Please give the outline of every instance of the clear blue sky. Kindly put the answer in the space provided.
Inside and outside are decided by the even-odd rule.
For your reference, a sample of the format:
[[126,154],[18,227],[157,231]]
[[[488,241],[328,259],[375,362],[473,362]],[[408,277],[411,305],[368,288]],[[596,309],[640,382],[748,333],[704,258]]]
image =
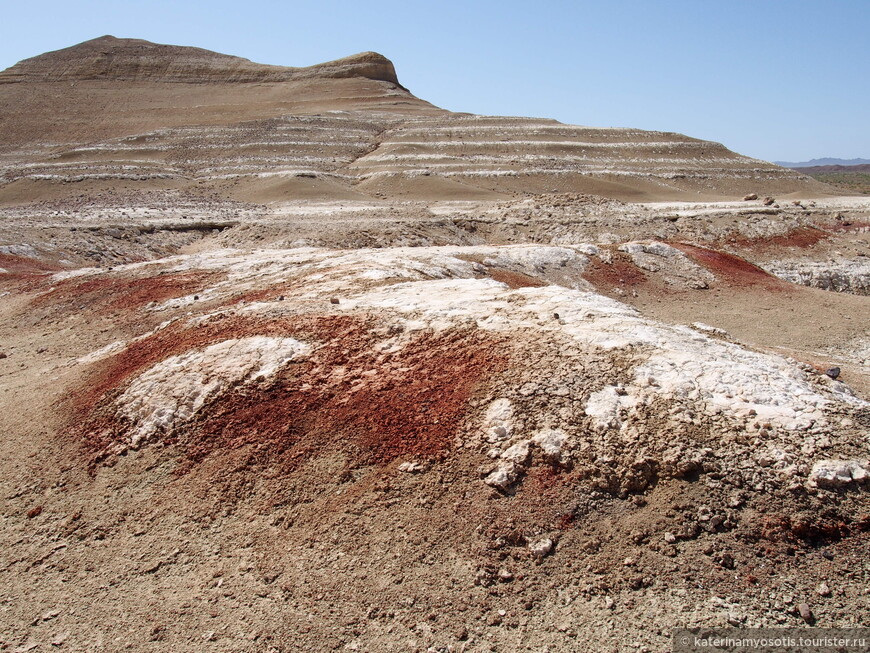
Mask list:
[[154,1],[32,0],[28,3],[3,0],[0,24],[0,69],[21,59],[106,34],[202,47],[271,64],[304,66],[371,49],[393,59],[401,82],[417,95],[447,109],[487,114],[551,117],[568,123],[601,126],[625,126],[674,131],[721,142],[738,152],[769,160],[803,160],[816,157],[870,158],[870,0],[675,0],[547,1],[386,1],[378,0],[281,2],[268,0]]

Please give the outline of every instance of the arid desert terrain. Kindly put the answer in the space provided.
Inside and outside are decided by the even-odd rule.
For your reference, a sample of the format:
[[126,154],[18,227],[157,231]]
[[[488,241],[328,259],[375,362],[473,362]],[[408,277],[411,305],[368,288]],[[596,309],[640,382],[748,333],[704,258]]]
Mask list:
[[392,62],[373,51],[306,68],[269,66],[203,50],[107,36],[20,62],[0,75],[0,651],[465,651],[669,651],[674,627],[860,626],[870,619],[870,197],[682,134],[568,125],[542,118],[483,116],[441,110],[402,87]]

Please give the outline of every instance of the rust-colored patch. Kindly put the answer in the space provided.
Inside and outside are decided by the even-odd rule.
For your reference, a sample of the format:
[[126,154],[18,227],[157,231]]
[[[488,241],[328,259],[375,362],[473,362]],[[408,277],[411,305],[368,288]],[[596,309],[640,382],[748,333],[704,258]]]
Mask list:
[[227,394],[177,436],[178,442],[190,461],[182,470],[216,450],[251,447],[265,459],[281,458],[290,468],[316,451],[331,448],[350,449],[360,464],[388,462],[399,457],[431,459],[447,453],[466,413],[468,400],[490,375],[502,369],[507,359],[503,342],[485,331],[466,329],[417,336],[396,352],[380,353],[373,345],[384,336],[375,334],[379,321],[373,316],[301,316],[277,319],[242,319],[228,316],[190,329],[174,324],[133,345],[101,364],[86,388],[71,398],[84,437],[91,449],[98,452],[110,445],[114,437],[123,437],[123,425],[117,424],[112,402],[128,380],[137,373],[170,356],[230,338],[258,335],[294,337],[316,346],[312,355],[266,384],[241,386]]
[[539,279],[526,274],[495,267],[490,267],[487,271],[489,275],[493,280],[506,284],[509,288],[514,289],[529,287],[542,287],[547,285],[547,283]]
[[273,453],[282,452],[288,462],[309,456],[312,450],[334,447],[352,448],[360,463],[383,463],[402,457],[427,459],[441,457],[450,447],[467,409],[467,402],[486,377],[501,368],[505,359],[499,344],[492,336],[472,329],[421,335],[393,354],[377,354],[369,333],[356,327],[325,342],[307,362],[292,367],[289,374],[267,388],[241,389],[221,401],[195,429],[187,450],[194,460],[219,447],[265,446]]
[[197,348],[203,348],[224,340],[260,335],[273,336],[288,336],[317,331],[329,334],[338,332],[351,326],[355,321],[344,316],[331,316],[316,320],[299,318],[292,321],[254,318],[242,319],[229,315],[219,315],[195,328],[189,328],[182,322],[175,322],[146,338],[132,343],[119,353],[96,364],[93,372],[84,384],[84,389],[75,392],[70,397],[73,410],[79,418],[91,413],[107,395],[117,390],[138,373],[169,357]]
[[56,305],[82,307],[111,311],[126,311],[138,309],[152,302],[160,302],[190,294],[205,287],[222,277],[222,272],[195,270],[191,271],[158,274],[146,277],[122,277],[109,274],[87,279],[70,278],[61,281],[47,293],[34,298],[33,305],[37,306]]
[[596,257],[592,259],[582,276],[594,286],[600,289],[604,289],[621,286],[635,287],[646,283],[648,278],[645,272],[633,263],[630,257],[622,252],[612,252],[612,262],[608,265]]
[[59,266],[32,258],[0,253],[0,266],[5,272],[0,274],[0,284],[15,287],[19,291],[28,292],[38,289],[43,281],[53,273],[61,269]]
[[728,241],[737,247],[759,251],[789,247],[808,248],[830,237],[824,230],[811,226],[802,226],[782,235],[760,238],[753,238],[737,237]]
[[715,275],[718,280],[736,287],[763,286],[768,290],[783,290],[791,288],[791,285],[740,257],[729,253],[700,247],[683,243],[671,243],[674,247],[680,250],[696,263],[705,268]]
[[8,254],[0,253],[0,268],[6,269],[8,274],[43,274],[55,272],[61,269],[59,266],[39,260],[26,257]]

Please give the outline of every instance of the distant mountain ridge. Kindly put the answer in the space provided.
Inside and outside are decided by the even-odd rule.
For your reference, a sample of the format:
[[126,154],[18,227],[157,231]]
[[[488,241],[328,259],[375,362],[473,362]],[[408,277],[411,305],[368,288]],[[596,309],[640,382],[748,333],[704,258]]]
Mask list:
[[258,203],[300,198],[408,198],[418,200],[505,198],[514,194],[583,193],[630,201],[733,199],[754,193],[777,196],[794,193],[823,195],[833,190],[803,174],[738,154],[719,144],[671,132],[574,126],[547,119],[489,116],[449,112],[417,97],[399,83],[392,61],[372,51],[306,67],[275,66],[193,47],[105,36],[25,59],[0,74],[0,202],[37,201],[49,192],[64,198],[126,183],[150,191],[210,188],[223,197]]
[[789,168],[799,168],[825,166],[849,166],[870,164],[870,159],[864,159],[860,158],[852,159],[843,159],[827,157],[814,159],[808,161],[800,162],[773,161],[777,165]]

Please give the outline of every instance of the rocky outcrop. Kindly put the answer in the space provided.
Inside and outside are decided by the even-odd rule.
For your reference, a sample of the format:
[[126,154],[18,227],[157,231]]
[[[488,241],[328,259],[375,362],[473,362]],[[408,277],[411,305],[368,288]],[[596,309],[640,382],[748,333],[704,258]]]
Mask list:
[[825,261],[780,261],[767,264],[766,268],[775,275],[790,282],[834,292],[841,292],[859,295],[870,295],[870,262],[865,256],[851,260]]

